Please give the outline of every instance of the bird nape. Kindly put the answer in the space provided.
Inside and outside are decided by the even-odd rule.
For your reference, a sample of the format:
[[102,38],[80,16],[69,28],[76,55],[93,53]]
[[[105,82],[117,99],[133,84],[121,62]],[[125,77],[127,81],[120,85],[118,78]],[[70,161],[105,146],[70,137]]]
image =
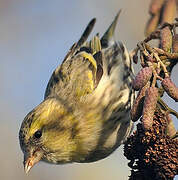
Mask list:
[[25,172],[28,172],[37,162],[41,161],[58,164],[77,162],[81,163],[92,162],[105,158],[124,142],[131,132],[133,124],[130,119],[130,111],[134,98],[134,92],[131,87],[131,82],[133,78],[133,70],[127,49],[121,42],[115,41],[113,37],[120,10],[104,35],[100,38],[97,33],[89,42],[87,39],[93,29],[96,19],[91,20],[78,42],[74,43],[60,66],[55,69],[48,83],[45,94],[44,100],[25,117],[22,123],[19,133],[20,146],[24,154],[24,164]]

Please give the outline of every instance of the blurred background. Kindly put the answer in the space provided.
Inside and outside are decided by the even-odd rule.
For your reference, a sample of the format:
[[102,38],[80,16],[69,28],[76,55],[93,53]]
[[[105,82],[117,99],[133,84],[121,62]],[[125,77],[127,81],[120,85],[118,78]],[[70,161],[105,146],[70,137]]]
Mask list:
[[[62,60],[70,47],[78,39],[91,18],[96,17],[97,21],[93,34],[98,32],[103,33],[111,22],[120,8],[122,8],[122,12],[119,21],[116,32],[116,38],[124,42],[129,50],[136,47],[137,42],[143,40],[145,24],[148,19],[148,9],[150,0],[136,0],[132,1],[128,0],[84,0],[51,0],[0,0],[0,95],[0,155],[0,179],[9,180],[49,180],[81,180],[85,179],[120,180],[127,180],[130,173],[127,164],[128,162],[123,155],[123,145],[108,158],[94,163],[88,164],[52,165],[44,163],[40,163],[34,167],[27,176],[23,170],[23,155],[19,147],[18,132],[22,121],[24,117],[31,109],[42,101],[47,83],[53,71]],[[167,101],[170,106],[178,111],[178,109],[173,100],[168,99]],[[175,72],[176,67],[173,73],[173,81],[178,84]]]

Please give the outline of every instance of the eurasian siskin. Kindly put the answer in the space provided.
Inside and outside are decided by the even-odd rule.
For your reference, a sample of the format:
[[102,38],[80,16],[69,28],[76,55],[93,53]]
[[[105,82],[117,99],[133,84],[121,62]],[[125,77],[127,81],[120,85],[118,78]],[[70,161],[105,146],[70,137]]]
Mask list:
[[130,111],[134,98],[134,92],[132,88],[133,71],[131,61],[126,47],[120,42],[116,42],[113,37],[114,32],[120,12],[119,12],[105,34],[100,39],[98,34],[89,41],[86,41],[94,25],[96,20],[92,19],[85,30],[78,42],[73,45],[64,59],[61,65],[56,68],[49,81],[45,94],[44,100],[27,115],[22,123],[19,134],[20,145],[24,155],[24,168],[27,173],[35,164],[41,160],[46,162],[58,164],[76,162],[83,163],[96,161],[104,158],[111,154],[116,148],[124,142],[131,132],[133,124],[130,119]]

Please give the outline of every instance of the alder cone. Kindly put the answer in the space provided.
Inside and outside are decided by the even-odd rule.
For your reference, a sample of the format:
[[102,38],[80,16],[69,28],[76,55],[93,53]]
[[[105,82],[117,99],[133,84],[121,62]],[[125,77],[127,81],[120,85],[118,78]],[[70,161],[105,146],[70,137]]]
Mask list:
[[143,109],[143,105],[146,91],[149,86],[150,86],[150,82],[148,82],[139,92],[136,99],[135,100],[132,107],[131,112],[131,118],[133,122],[135,122],[141,117]]
[[144,129],[146,129],[147,130],[151,128],[153,123],[153,118],[156,107],[158,96],[158,89],[155,87],[151,87],[147,89],[144,102],[143,111],[143,115],[142,122]]
[[162,49],[167,52],[170,52],[172,47],[172,34],[170,29],[167,25],[167,27],[163,28],[160,33],[160,43],[161,49]]
[[132,83],[132,86],[134,90],[138,90],[145,86],[152,76],[152,68],[150,67],[144,67],[146,68],[142,68],[138,73]]
[[127,138],[127,140],[124,145],[124,155],[129,161],[128,165],[131,169],[131,174],[128,180],[170,180],[177,179],[173,178],[178,174],[178,164],[177,155],[178,143],[178,139],[173,139],[166,135],[167,121],[165,114],[158,109],[155,110],[153,121],[153,127],[146,132],[141,123],[137,123],[136,129],[131,136]]
[[148,21],[145,29],[145,35],[148,36],[157,29],[159,23],[160,13],[157,14],[153,15],[152,15]]
[[172,24],[176,16],[176,0],[166,0],[164,6],[162,13],[162,20],[161,24],[167,23],[166,22],[171,24],[171,22]]
[[172,49],[174,53],[178,53],[178,34],[176,34],[173,36]]
[[165,78],[161,83],[164,89],[170,97],[174,99],[177,103],[178,99],[178,88],[176,86],[169,77],[167,78]]
[[167,126],[167,130],[166,128],[167,134],[168,136],[172,138],[176,133],[176,129],[174,125],[173,121],[169,113],[166,117],[167,119],[167,124],[168,122]]
[[153,15],[157,14],[157,12],[158,14],[161,9],[163,5],[164,1],[165,0],[152,0],[152,1],[149,8],[149,13]]

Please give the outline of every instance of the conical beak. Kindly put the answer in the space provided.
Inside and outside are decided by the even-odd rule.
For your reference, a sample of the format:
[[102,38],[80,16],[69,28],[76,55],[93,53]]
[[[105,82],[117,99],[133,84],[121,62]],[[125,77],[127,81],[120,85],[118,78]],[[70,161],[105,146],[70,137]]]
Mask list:
[[24,170],[26,174],[27,174],[34,165],[35,164],[34,161],[35,163],[34,157],[29,157],[24,163]]
[[33,153],[34,154],[30,156],[26,154],[24,156],[24,170],[26,174],[27,174],[34,165],[40,161],[43,155],[44,154],[40,151],[35,151],[37,152]]

